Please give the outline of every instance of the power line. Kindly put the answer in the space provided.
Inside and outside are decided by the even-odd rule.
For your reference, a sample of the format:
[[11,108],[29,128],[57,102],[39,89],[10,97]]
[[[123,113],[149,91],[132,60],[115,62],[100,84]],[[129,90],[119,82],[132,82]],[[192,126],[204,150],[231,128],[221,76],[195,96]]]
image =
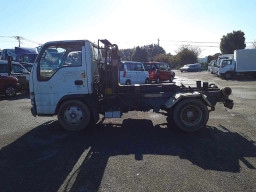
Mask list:
[[[179,40],[161,40],[164,41],[172,42],[179,43],[203,43],[201,44],[207,43],[211,44],[218,43],[218,44],[221,42],[199,42],[193,41],[181,40],[183,41]],[[244,42],[247,43],[255,43],[253,42]]]
[[29,39],[19,36],[0,36],[0,38],[16,38],[14,39],[18,40],[19,44],[20,47],[21,41],[21,40],[30,42],[31,43],[38,44],[39,45],[43,45],[40,43]]

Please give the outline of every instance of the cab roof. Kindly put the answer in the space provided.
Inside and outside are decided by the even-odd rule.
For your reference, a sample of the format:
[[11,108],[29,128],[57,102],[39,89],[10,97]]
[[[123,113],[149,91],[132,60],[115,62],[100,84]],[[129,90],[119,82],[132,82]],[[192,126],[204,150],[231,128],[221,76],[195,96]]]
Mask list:
[[60,41],[50,41],[45,43],[44,45],[53,44],[57,44],[72,43],[81,43],[88,42],[96,46],[96,44],[88,40],[64,40]]

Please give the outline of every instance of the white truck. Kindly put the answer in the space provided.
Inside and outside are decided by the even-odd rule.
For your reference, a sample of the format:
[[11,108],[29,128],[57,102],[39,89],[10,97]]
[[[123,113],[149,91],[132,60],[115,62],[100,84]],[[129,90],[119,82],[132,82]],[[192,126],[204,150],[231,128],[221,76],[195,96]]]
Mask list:
[[234,53],[234,58],[232,59],[222,59],[219,66],[218,72],[218,76],[224,77],[225,79],[229,79],[236,75],[251,75],[256,76],[256,49],[244,49],[240,50],[235,50]]
[[[156,113],[166,111],[166,114],[168,122],[174,122],[178,128],[188,132],[193,132],[205,127],[209,117],[209,112],[214,110],[217,102],[223,103],[225,107],[232,109],[233,105],[233,101],[228,98],[232,91],[229,87],[219,89],[216,85],[205,82],[202,85],[199,80],[196,87],[178,86],[174,84],[149,84],[121,85],[119,81],[120,70],[121,64],[117,45],[111,43],[106,40],[99,40],[97,45],[87,40],[61,41],[45,43],[42,48],[33,66],[30,78],[30,95],[32,107],[31,111],[34,116],[50,116],[57,115],[61,125],[65,130],[77,131],[88,127],[90,122],[95,123],[99,120],[99,114],[103,114],[105,118],[120,118],[123,113],[130,111],[148,111],[152,109]],[[102,61],[102,51],[105,58],[110,58]]]

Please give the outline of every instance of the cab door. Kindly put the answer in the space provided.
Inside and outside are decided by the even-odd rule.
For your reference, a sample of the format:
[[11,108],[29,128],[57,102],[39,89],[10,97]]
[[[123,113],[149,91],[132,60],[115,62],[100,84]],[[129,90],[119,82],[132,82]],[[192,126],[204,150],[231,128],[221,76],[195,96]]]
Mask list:
[[86,50],[91,50],[89,46],[89,42],[84,43],[80,42],[75,42],[65,43],[61,43],[51,44],[46,44],[42,49],[38,57],[36,67],[33,71],[33,83],[37,113],[40,114],[54,114],[57,105],[61,98],[65,96],[74,95],[88,94],[89,92],[86,66],[90,64],[86,63],[91,61],[91,54],[86,54]]

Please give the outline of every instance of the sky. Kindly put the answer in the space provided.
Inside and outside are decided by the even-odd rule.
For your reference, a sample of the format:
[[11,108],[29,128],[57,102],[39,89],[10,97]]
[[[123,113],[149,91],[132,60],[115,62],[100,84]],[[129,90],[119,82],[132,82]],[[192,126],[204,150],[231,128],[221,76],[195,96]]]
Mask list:
[[[0,49],[9,48],[13,48],[19,44],[12,36],[20,36],[25,38],[42,44],[48,41],[63,40],[87,39],[95,42],[99,39],[107,39],[111,42],[116,44],[121,48],[131,48],[151,44],[157,44],[159,38],[159,44],[165,49],[167,53],[176,54],[179,46],[189,44],[199,47],[202,51],[200,56],[202,57],[220,52],[219,47],[219,43],[222,36],[234,30],[242,30],[245,34],[246,42],[252,42],[256,40],[256,0],[193,0],[90,0],[17,0],[0,0]],[[39,45],[23,40],[21,46],[24,47],[34,47]],[[247,43],[247,48],[250,48],[251,44]],[[192,43],[194,42],[203,42],[201,43]]]

